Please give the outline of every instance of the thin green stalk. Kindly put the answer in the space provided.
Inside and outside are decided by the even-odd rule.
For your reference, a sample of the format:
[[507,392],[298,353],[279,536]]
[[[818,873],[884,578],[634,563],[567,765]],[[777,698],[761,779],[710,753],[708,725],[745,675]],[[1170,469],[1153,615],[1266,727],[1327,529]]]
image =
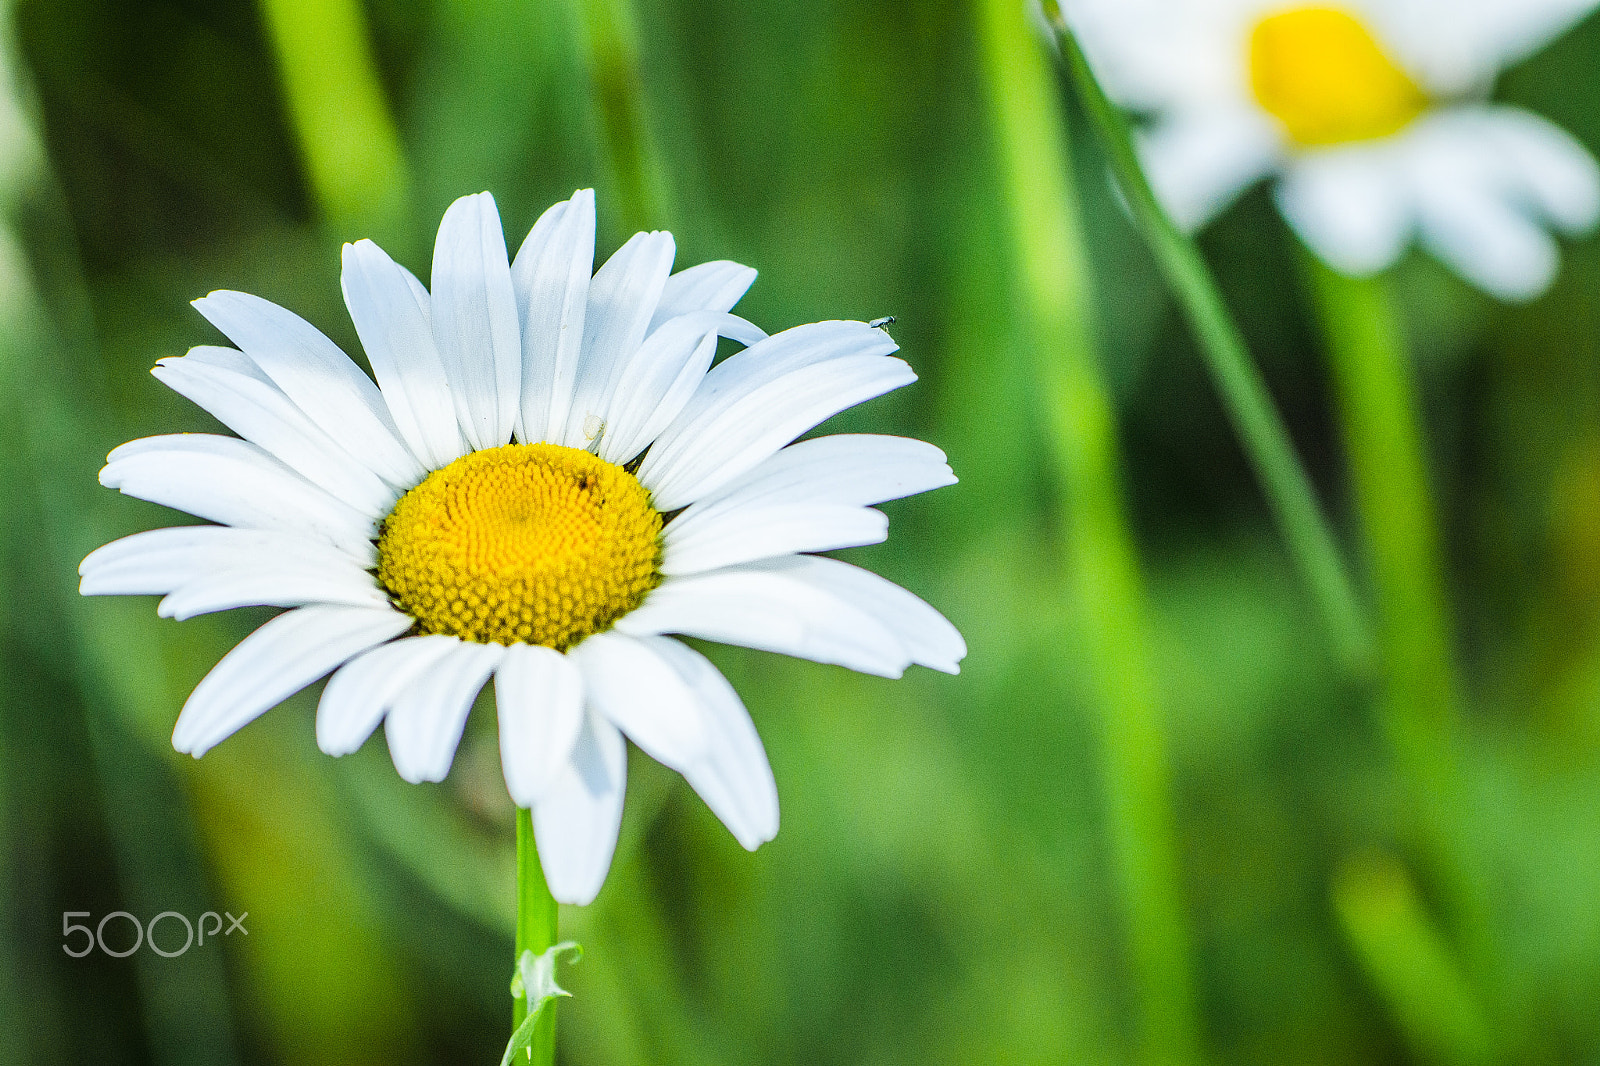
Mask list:
[[1368,976],[1381,995],[1407,1041],[1421,1060],[1472,1066],[1485,1066],[1495,1060],[1492,1030],[1477,996],[1402,866],[1384,855],[1363,855],[1344,861],[1334,881],[1333,900],[1340,926]]
[[1484,903],[1461,858],[1461,834],[1466,812],[1458,753],[1459,690],[1452,658],[1452,629],[1445,592],[1442,554],[1414,388],[1398,319],[1381,279],[1355,279],[1341,275],[1307,253],[1303,258],[1323,326],[1357,505],[1365,535],[1380,617],[1384,726],[1399,769],[1419,813],[1426,857],[1462,942],[1476,958],[1486,959]]
[[1373,643],[1369,623],[1332,529],[1263,380],[1194,241],[1176,225],[1161,206],[1139,162],[1123,112],[1105,95],[1054,0],[1044,3],[1075,84],[1108,157],[1118,185],[1141,232],[1189,322],[1230,419],[1280,527],[1291,556],[1318,606],[1336,651],[1349,669],[1364,674],[1372,667]]
[[630,0],[576,0],[583,30],[599,127],[628,229],[650,228],[670,217],[671,207],[667,173],[650,128],[643,83],[635,18]]
[[[0,893],[0,1024],[9,1032],[18,1034],[22,1039],[8,1040],[0,1051],[0,1066],[20,1066],[37,1054],[37,1044],[25,1035],[31,1030],[24,1027],[32,1015],[33,1030],[38,1031],[43,1011],[38,991],[33,990],[28,1000],[21,992],[26,985],[20,947],[22,940],[18,911],[19,895],[13,888]],[[10,801],[20,777],[14,737],[6,734],[14,728],[8,720],[10,708],[24,706],[17,684],[9,677],[0,680],[0,875],[8,886],[18,884],[17,867],[23,858],[17,839],[21,837],[18,805]]]
[[408,180],[399,136],[385,100],[368,39],[360,0],[260,0],[263,17],[274,49],[294,131],[303,154],[313,195],[325,219],[350,236],[394,236],[403,224],[408,193]]
[[984,0],[981,9],[984,55],[1015,246],[1053,462],[1061,487],[1070,575],[1081,616],[1081,627],[1061,640],[1085,647],[1098,697],[1103,743],[1103,787],[1140,1008],[1141,1061],[1166,1065],[1198,1063],[1202,1056],[1190,940],[1179,884],[1178,848],[1171,810],[1167,748],[1144,631],[1141,579],[1119,485],[1119,451],[1111,402],[1097,368],[1090,324],[1090,282],[1069,168],[1067,132],[1048,61],[1015,0]]
[[[558,905],[551,895],[540,865],[534,838],[531,811],[519,807],[516,818],[517,882],[517,909],[514,966],[527,950],[540,955],[557,942]],[[556,1010],[552,1001],[538,1020],[527,1066],[550,1066],[554,1063]],[[514,999],[513,1033],[528,1015],[528,1004],[525,995]]]

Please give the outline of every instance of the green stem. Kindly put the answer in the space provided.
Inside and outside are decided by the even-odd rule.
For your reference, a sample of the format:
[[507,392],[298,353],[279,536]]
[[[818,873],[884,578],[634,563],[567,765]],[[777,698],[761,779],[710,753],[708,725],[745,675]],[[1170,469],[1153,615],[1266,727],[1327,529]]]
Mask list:
[[1107,155],[1117,183],[1141,232],[1188,320],[1231,421],[1281,529],[1292,558],[1318,606],[1337,652],[1350,670],[1364,674],[1372,667],[1373,645],[1370,628],[1337,541],[1264,382],[1195,243],[1163,210],[1140,164],[1124,113],[1106,97],[1054,0],[1045,5],[1076,86]]
[[1493,1034],[1476,994],[1401,865],[1384,855],[1357,855],[1342,864],[1334,880],[1333,901],[1342,930],[1374,987],[1378,990],[1404,1036],[1421,1060],[1466,1066],[1485,1066],[1495,1060]]
[[[558,907],[549,890],[539,862],[534,838],[531,811],[519,808],[516,817],[517,879],[517,908],[514,967],[526,950],[541,954],[557,942]],[[538,1021],[527,1066],[554,1066],[556,1006],[552,1001]],[[528,1015],[527,997],[519,997],[513,1000],[513,1033]]]
[[264,21],[272,41],[294,131],[304,157],[311,188],[322,215],[336,227],[355,235],[391,236],[402,227],[408,191],[408,181],[399,136],[387,106],[368,40],[362,8],[358,0],[260,0]]
[[1462,863],[1462,831],[1467,814],[1458,755],[1458,688],[1452,658],[1452,630],[1444,587],[1442,554],[1414,388],[1399,323],[1382,280],[1344,277],[1307,253],[1303,257],[1324,330],[1356,500],[1364,531],[1379,610],[1382,648],[1384,726],[1395,758],[1420,817],[1422,841],[1430,869],[1465,947],[1479,960],[1485,959],[1486,921],[1480,891]]
[[1015,247],[1053,461],[1061,486],[1070,575],[1081,616],[1081,630],[1062,639],[1086,647],[1102,725],[1105,802],[1137,986],[1142,1035],[1141,1061],[1168,1065],[1201,1061],[1189,931],[1181,898],[1176,836],[1171,810],[1167,749],[1143,622],[1141,577],[1118,482],[1119,451],[1111,402],[1097,368],[1090,324],[1090,282],[1069,168],[1067,132],[1049,62],[1015,0],[983,0],[982,11],[985,59]]
[[672,214],[666,169],[653,138],[647,113],[635,19],[630,0],[577,0],[588,60],[597,117],[604,149],[612,170],[627,231],[659,226]]

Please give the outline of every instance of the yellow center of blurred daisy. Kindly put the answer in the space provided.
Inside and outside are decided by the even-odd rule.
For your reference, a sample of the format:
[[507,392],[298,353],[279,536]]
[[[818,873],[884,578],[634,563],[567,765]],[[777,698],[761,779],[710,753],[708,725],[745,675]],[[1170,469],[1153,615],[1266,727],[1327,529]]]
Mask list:
[[1352,15],[1331,7],[1302,7],[1270,15],[1255,26],[1250,39],[1250,73],[1253,92],[1260,105],[1282,122],[1291,140],[1302,147],[1319,147],[1383,137],[1398,132],[1427,107],[1426,95],[1384,51],[1369,29]]
[[451,635],[479,643],[532,643],[563,650],[612,625],[616,619],[634,609],[660,581],[662,516],[652,507],[647,491],[632,474],[587,452],[551,444],[511,445],[471,453],[436,471],[400,499],[384,523],[378,544],[378,579],[424,632]]

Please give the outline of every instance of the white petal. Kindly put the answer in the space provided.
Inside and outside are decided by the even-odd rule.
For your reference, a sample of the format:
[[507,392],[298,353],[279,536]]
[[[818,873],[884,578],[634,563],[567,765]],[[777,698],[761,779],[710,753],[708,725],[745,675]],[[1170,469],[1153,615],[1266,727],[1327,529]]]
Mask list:
[[1486,90],[1500,71],[1535,53],[1571,25],[1594,9],[1594,0],[1408,0],[1402,4],[1386,0],[1364,0],[1365,13],[1409,67],[1436,98],[1452,98]]
[[317,712],[316,730],[319,747],[329,755],[340,756],[352,753],[360,748],[399,696],[420,676],[462,642],[453,637],[430,635],[400,639],[377,647],[351,660],[334,673],[325,687]]
[[435,341],[454,398],[457,416],[466,438],[475,450],[496,447],[510,442],[519,411],[522,356],[517,306],[500,219],[492,196],[487,192],[460,198],[447,210],[438,231],[433,262],[431,318]]
[[887,334],[864,323],[853,321],[825,321],[802,325],[765,339],[730,357],[715,368],[680,417],[680,422],[697,420],[709,411],[747,396],[789,373],[814,364],[852,356],[893,354],[899,347]]
[[667,578],[638,609],[618,620],[616,630],[638,636],[676,633],[783,653],[896,678],[911,662],[954,674],[967,649],[958,631],[934,609],[909,592],[869,572],[837,560],[800,555],[737,566],[687,577]]
[[193,363],[200,363],[249,377],[280,392],[277,385],[253,360],[237,349],[213,345],[203,345],[190,348],[183,358]]
[[1281,136],[1260,108],[1243,106],[1199,112],[1180,111],[1164,115],[1160,122],[1139,137],[1141,161],[1156,194],[1176,222],[1185,229],[1196,229],[1218,215],[1245,189],[1269,172],[1281,151]]
[[667,575],[691,574],[796,552],[819,552],[883,542],[888,534],[888,518],[880,512],[869,508],[840,505],[801,504],[741,508],[716,515],[715,519],[679,528],[683,516],[670,523],[664,530],[662,572]]
[[621,732],[593,711],[584,714],[583,726],[570,759],[532,813],[538,852],[550,891],[559,902],[580,905],[589,904],[598,893],[611,864],[621,820],[626,781],[626,751]]
[[443,780],[447,775],[473,702],[503,656],[505,648],[499,645],[460,641],[396,696],[385,720],[385,733],[396,770],[403,779],[411,783]]
[[1095,69],[1096,75],[1112,97],[1133,110],[1154,111],[1234,105],[1249,94],[1246,49],[1251,27],[1270,5],[1260,0],[1213,0],[1185,3],[1168,0],[1066,0],[1062,5]]
[[405,442],[428,469],[438,469],[464,454],[466,447],[460,432],[444,366],[434,340],[431,319],[431,298],[418,280],[370,240],[344,245],[341,283],[344,299],[385,401]]
[[1564,183],[1559,175],[1544,173],[1551,147],[1510,109],[1468,106],[1441,111],[1415,123],[1407,144],[1424,245],[1473,283],[1502,298],[1522,301],[1545,290],[1556,271],[1558,255],[1555,244],[1536,219],[1547,212],[1541,199],[1554,193],[1549,208],[1570,210],[1583,205],[1567,202],[1553,186]]
[[778,796],[770,765],[755,726],[733,687],[705,657],[677,641],[666,638],[645,638],[645,642],[674,668],[695,694],[707,716],[709,741],[706,756],[682,770],[683,776],[746,849],[753,850],[776,836],[779,821]]
[[696,311],[730,311],[748,290],[757,278],[757,270],[729,261],[722,260],[704,263],[672,274],[666,281],[658,306],[646,333],[652,333],[673,317]]
[[298,561],[270,565],[256,564],[212,571],[193,578],[173,590],[158,605],[158,616],[185,620],[202,614],[248,606],[298,607],[313,604],[340,604],[356,606],[387,607],[390,601],[369,574],[344,561],[333,563],[313,563]]
[[1366,276],[1391,266],[1404,249],[1412,233],[1411,205],[1395,146],[1386,143],[1338,148],[1304,154],[1289,167],[1275,191],[1275,198],[1287,221],[1312,250],[1336,270],[1349,275]]
[[[640,378],[651,374],[650,380],[622,381],[612,407],[617,408],[606,421],[597,453],[609,462],[625,465],[638,455],[672,420],[690,400],[711,366],[717,347],[717,335],[714,331],[683,338],[675,328],[665,328],[652,335],[639,350],[650,362],[641,366]],[[686,322],[689,316],[682,316],[673,323]]]
[[715,355],[718,336],[727,336],[750,346],[767,336],[744,320],[727,313],[705,311],[678,316],[650,335],[625,361],[618,374],[613,396],[607,407],[598,453],[605,460],[622,465],[634,458],[659,435],[686,406],[704,378]]
[[935,609],[910,592],[872,572],[835,559],[803,556],[771,561],[762,565],[772,572],[785,572],[835,596],[840,600],[874,617],[899,639],[914,663],[951,674],[959,673],[959,662],[967,655],[966,645],[958,630]]
[[161,359],[152,371],[156,378],[215,417],[227,427],[343,501],[364,512],[380,515],[391,509],[399,494],[378,476],[360,464],[309,419],[276,386],[254,375],[241,373],[188,357]]
[[522,245],[510,270],[518,304],[522,337],[522,389],[519,438],[525,442],[561,441],[571,406],[581,354],[595,243],[595,214],[593,190],[580,190],[568,201],[554,205],[541,216]]
[[1541,117],[1516,107],[1495,106],[1475,109],[1477,121],[1463,132],[1475,139],[1498,169],[1499,183],[1511,198],[1550,220],[1567,233],[1580,234],[1590,231],[1600,219],[1600,165],[1582,144],[1565,131]]
[[422,467],[403,443],[378,389],[332,341],[300,317],[263,299],[241,292],[217,291],[193,303],[203,316],[229,337],[314,423],[353,456],[397,488],[407,488],[422,478]]
[[697,443],[697,427],[719,412],[746,399],[796,370],[849,356],[887,355],[897,350],[897,344],[882,331],[859,322],[833,321],[801,325],[759,342],[726,359],[707,374],[688,403],[655,442],[639,469],[640,478],[653,488],[651,477]]
[[198,757],[260,714],[362,651],[397,636],[412,625],[412,619],[393,610],[338,606],[311,606],[285,613],[267,622],[227,654],[196,687],[181,712],[173,734],[174,748]]
[[370,541],[366,556],[356,556],[323,542],[289,534],[221,526],[203,525],[152,530],[122,538],[93,551],[80,565],[81,595],[140,595],[169,593],[202,575],[240,569],[301,564],[329,566],[340,565],[358,574],[373,566],[376,554]]
[[879,513],[861,508],[956,482],[943,453],[932,445],[906,438],[870,435],[836,435],[805,441],[784,448],[741,477],[692,505],[670,522],[664,531],[665,573],[685,574],[796,551],[823,551],[881,540],[888,525]]
[[100,475],[101,483],[134,497],[170,507],[222,524],[257,529],[277,530],[322,539],[353,554],[362,554],[376,534],[375,516],[362,514],[313,485],[253,445],[233,438],[202,434],[181,434],[139,439],[114,449]]
[[495,684],[502,767],[510,796],[521,807],[532,807],[548,792],[569,760],[582,727],[584,696],[583,680],[578,667],[566,656],[550,648],[518,643],[509,647],[497,670]]
[[[637,475],[652,492],[656,508],[667,511],[687,505],[733,481],[800,435],[834,414],[916,380],[916,374],[900,359],[868,355],[836,359],[795,370],[737,400],[713,406],[698,418],[686,420],[687,409],[648,454]],[[727,360],[706,377],[706,386],[713,376],[733,359]],[[656,462],[657,448],[668,441],[660,460]]]
[[568,652],[582,672],[588,704],[625,733],[642,750],[668,767],[680,770],[705,754],[707,739],[706,718],[693,693],[657,654],[641,642],[617,632],[604,632],[588,638]]
[[957,483],[944,454],[939,448],[915,439],[884,435],[840,434],[810,439],[785,447],[721,489],[702,498],[672,522],[694,524],[733,509],[790,504],[827,504],[869,506]]
[[1548,289],[1558,267],[1558,252],[1554,240],[1532,221],[1491,192],[1478,188],[1459,186],[1441,192],[1423,205],[1423,244],[1473,284],[1502,299],[1519,302],[1532,299]]
[[679,634],[785,654],[887,677],[899,677],[914,660],[892,631],[870,613],[815,586],[802,575],[770,562],[739,566],[692,576],[668,578],[651,593],[643,605],[617,621],[616,632],[640,636]]
[[573,401],[561,443],[578,448],[590,447],[604,425],[610,400],[623,364],[644,340],[645,332],[657,306],[676,249],[670,232],[637,233],[597,271],[590,284],[584,322],[584,336]]

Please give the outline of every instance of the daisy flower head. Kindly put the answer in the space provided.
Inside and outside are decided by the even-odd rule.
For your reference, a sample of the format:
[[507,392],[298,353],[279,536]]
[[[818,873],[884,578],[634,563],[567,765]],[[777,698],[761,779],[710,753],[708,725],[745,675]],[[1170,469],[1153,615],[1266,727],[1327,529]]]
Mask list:
[[[549,208],[510,261],[495,204],[488,193],[458,199],[440,223],[428,288],[368,240],[344,246],[342,293],[376,382],[315,328],[289,311],[246,293],[217,291],[194,304],[236,347],[202,346],[159,362],[153,374],[239,435],[183,434],[137,439],[111,452],[101,483],[212,522],[137,533],[93,552],[80,567],[83,594],[160,594],[159,614],[177,619],[251,604],[289,608],[244,639],[194,689],[175,724],[174,747],[197,757],[275,704],[331,672],[317,711],[317,742],[329,754],[353,753],[382,722],[396,771],[411,783],[446,777],[473,701],[492,677],[504,776],[512,799],[532,809],[538,850],[555,897],[585,904],[600,890],[615,844],[625,791],[625,737],[686,779],[747,849],[774,837],[778,823],[777,794],[763,746],[738,695],[706,657],[673,636],[696,636],[897,678],[913,663],[955,674],[966,648],[957,630],[921,599],[864,569],[814,553],[883,541],[888,519],[873,505],[955,482],[941,451],[919,440],[842,434],[790,443],[829,417],[916,379],[884,331],[850,320],[807,324],[771,336],[731,312],[757,272],[722,260],[671,273],[675,242],[667,232],[638,233],[594,272],[595,209],[591,190]],[[713,367],[719,337],[747,346]]]
[[1546,290],[1556,271],[1559,251],[1549,229],[1575,235],[1591,230],[1600,214],[1600,166],[1566,131],[1527,111],[1487,100],[1500,71],[1530,55],[1596,6],[1596,0],[1346,0],[1303,4],[1288,0],[1062,0],[1065,13],[1109,95],[1154,120],[1140,135],[1141,156],[1152,184],[1175,220],[1191,229],[1204,224],[1259,178],[1274,176],[1274,200],[1292,229],[1330,266],[1348,275],[1367,276],[1392,265],[1414,238],[1469,281],[1504,300],[1527,300]]

